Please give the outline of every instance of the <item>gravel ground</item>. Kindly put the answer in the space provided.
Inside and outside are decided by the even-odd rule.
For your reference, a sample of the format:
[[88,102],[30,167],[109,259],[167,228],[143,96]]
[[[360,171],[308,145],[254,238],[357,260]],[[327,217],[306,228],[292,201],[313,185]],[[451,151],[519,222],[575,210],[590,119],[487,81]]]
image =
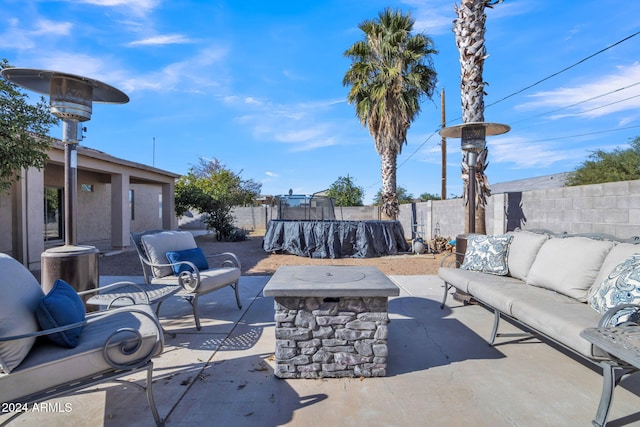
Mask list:
[[[211,254],[223,252],[233,252],[238,256],[242,264],[243,275],[272,275],[278,267],[288,265],[356,265],[375,266],[387,275],[427,275],[436,274],[441,261],[445,254],[428,254],[418,255],[409,253],[383,257],[367,258],[315,259],[293,255],[266,252],[262,247],[263,235],[259,233],[251,234],[248,240],[240,242],[218,242],[211,234],[196,236],[196,241],[206,254]],[[101,256],[99,260],[99,269],[100,275],[142,275],[142,269],[137,254],[133,248],[124,252],[111,255]]]

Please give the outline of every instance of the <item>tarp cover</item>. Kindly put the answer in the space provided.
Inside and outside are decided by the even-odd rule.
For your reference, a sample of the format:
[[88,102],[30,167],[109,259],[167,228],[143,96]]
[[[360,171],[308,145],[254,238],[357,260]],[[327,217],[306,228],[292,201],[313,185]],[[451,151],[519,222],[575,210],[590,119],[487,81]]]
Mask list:
[[410,246],[405,239],[402,224],[398,221],[311,221],[271,220],[268,225],[263,242],[263,249],[268,252],[281,251],[296,255],[314,258],[367,258],[388,255],[393,255],[410,250]]

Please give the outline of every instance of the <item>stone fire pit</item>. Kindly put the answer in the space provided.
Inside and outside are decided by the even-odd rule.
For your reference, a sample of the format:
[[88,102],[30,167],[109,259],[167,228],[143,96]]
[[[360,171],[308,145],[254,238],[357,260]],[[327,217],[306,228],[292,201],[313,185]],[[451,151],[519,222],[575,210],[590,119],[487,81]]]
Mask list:
[[275,353],[276,366],[275,375],[281,378],[379,377],[386,376],[388,306],[388,296],[399,296],[399,288],[386,276],[374,267],[346,266],[286,266],[278,269],[264,288],[263,295],[275,297],[276,348]]

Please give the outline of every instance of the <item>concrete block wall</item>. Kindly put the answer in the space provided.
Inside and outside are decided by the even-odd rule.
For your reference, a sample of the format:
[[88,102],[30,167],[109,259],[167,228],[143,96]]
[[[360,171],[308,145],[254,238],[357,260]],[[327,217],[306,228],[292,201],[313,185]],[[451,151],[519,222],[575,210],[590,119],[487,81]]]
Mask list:
[[[582,233],[602,233],[624,238],[640,235],[640,180],[521,192],[502,193],[493,195],[488,199],[485,215],[488,234],[498,234],[517,229],[547,229],[555,232]],[[424,238],[431,239],[437,235],[452,238],[464,232],[465,213],[463,199],[449,199],[401,205],[398,219],[402,224],[406,239],[412,239],[414,231],[422,232]],[[267,207],[242,207],[233,210],[237,226],[249,229],[266,229],[269,219],[277,219],[277,208]],[[337,220],[380,220],[380,212],[377,206],[336,207],[335,214]]]

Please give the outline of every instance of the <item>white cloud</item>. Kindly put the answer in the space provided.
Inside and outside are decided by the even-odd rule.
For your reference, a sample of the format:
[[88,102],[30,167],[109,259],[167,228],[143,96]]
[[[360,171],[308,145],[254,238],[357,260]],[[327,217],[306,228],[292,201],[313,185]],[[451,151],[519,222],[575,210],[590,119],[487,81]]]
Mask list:
[[69,1],[73,1],[103,7],[114,7],[125,8],[137,15],[144,15],[156,8],[160,4],[160,0],[66,0]]
[[44,19],[41,19],[36,22],[35,29],[30,34],[37,35],[47,35],[45,36],[58,35],[65,36],[70,34],[73,24],[70,22],[57,22]]
[[43,19],[34,20],[33,27],[22,28],[20,19],[14,18],[9,19],[4,31],[0,33],[0,47],[18,50],[25,50],[32,49],[38,45],[38,42],[44,38],[49,38],[55,36],[66,36],[70,34],[73,24],[69,22],[59,22]]
[[269,177],[273,178],[275,177],[279,177],[279,174],[274,172],[268,171],[266,171],[265,174],[266,175]]
[[640,63],[636,62],[627,66],[617,66],[614,72],[607,75],[596,77],[589,81],[584,83],[536,93],[530,96],[533,100],[515,107],[521,110],[530,110],[540,108],[546,108],[567,109],[550,117],[555,119],[570,116],[582,116],[588,118],[593,118],[626,111],[637,111],[640,105]]
[[557,142],[551,141],[547,143],[541,143],[531,142],[528,138],[503,136],[487,142],[489,150],[489,159],[491,163],[511,163],[517,168],[545,168],[559,162],[567,163],[571,163],[578,159],[583,158],[585,154],[584,147],[577,148],[567,144],[562,144],[558,145]]
[[188,38],[182,35],[178,34],[168,34],[166,35],[161,35],[150,37],[140,40],[134,41],[128,44],[130,46],[139,46],[158,45],[181,44],[191,43],[192,41]]

